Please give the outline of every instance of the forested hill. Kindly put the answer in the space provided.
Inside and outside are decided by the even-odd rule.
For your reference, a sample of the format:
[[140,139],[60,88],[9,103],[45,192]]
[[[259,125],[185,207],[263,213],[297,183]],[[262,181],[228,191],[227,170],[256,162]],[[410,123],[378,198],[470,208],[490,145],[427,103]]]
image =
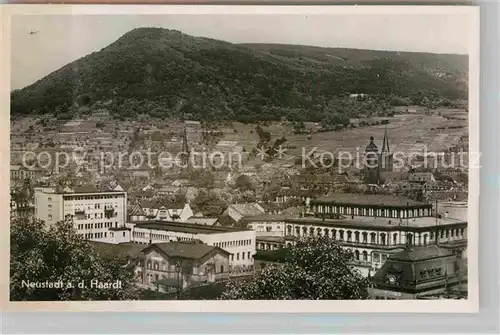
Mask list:
[[145,113],[160,116],[182,116],[196,119],[261,120],[278,119],[283,116],[299,120],[322,119],[325,107],[333,98],[338,99],[352,93],[376,94],[381,99],[409,99],[414,103],[420,103],[425,97],[450,100],[467,99],[467,55],[445,55],[311,47],[306,46],[260,44],[234,44],[211,39],[190,36],[177,31],[155,28],[138,28],[127,33],[106,48],[88,55],[67,65],[23,89],[11,93],[11,110],[14,115],[54,113],[65,116],[83,107],[109,108],[116,116],[124,117]]

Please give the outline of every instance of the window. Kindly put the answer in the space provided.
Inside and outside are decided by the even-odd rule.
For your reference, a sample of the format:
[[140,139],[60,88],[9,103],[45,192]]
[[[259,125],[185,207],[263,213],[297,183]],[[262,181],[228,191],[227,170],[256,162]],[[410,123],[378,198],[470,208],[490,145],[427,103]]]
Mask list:
[[236,256],[236,260],[239,260],[239,253],[237,253]]
[[234,254],[231,254],[231,261],[234,261]]
[[347,240],[350,242],[352,239],[352,232],[351,231],[347,231]]
[[380,254],[376,253],[373,253],[373,261],[376,262],[380,262]]
[[247,258],[250,259],[251,255],[250,257],[250,252],[251,251],[247,252]]
[[368,257],[366,256],[368,256],[366,251],[363,251],[362,253],[363,257],[363,261],[367,261],[368,259]]
[[376,242],[376,235],[375,233],[371,233],[370,236],[370,242],[371,244],[375,244]]
[[242,252],[242,260],[246,259],[245,258],[245,254],[246,253]]
[[342,229],[339,233],[339,240],[343,241],[344,239],[344,232]]
[[220,272],[223,273],[224,271],[224,265],[221,265],[220,268]]
[[355,260],[359,260],[360,259],[360,255],[359,250],[355,250],[354,254],[355,258]]
[[381,233],[380,236],[380,244],[382,245],[386,245],[386,235],[385,233]]
[[48,216],[49,221],[50,220],[52,220],[52,216],[50,213]]
[[381,256],[381,261],[384,263],[387,259],[387,255],[383,254]]
[[[356,231],[355,234],[355,242],[360,242],[360,233]],[[358,258],[359,256],[359,251],[358,253]]]
[[127,236],[126,235],[126,232],[123,232],[123,237]]

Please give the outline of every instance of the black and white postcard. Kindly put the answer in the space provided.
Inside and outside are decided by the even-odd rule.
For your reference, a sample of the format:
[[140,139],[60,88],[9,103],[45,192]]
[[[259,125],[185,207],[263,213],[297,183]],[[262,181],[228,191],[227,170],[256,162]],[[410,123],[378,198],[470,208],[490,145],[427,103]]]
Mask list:
[[152,311],[297,312],[474,312],[478,310],[478,214],[480,153],[479,148],[479,12],[475,6],[69,6],[3,6],[2,10],[2,135],[3,170],[2,285],[3,303],[8,309]]

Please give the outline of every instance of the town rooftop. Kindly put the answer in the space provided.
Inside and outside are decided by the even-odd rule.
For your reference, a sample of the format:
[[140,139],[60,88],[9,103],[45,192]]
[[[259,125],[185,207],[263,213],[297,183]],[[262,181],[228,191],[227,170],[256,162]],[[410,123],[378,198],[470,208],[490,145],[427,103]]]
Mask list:
[[150,221],[143,221],[140,223],[134,223],[136,228],[169,231],[186,233],[191,234],[214,234],[230,232],[235,232],[250,231],[250,229],[227,227],[215,226],[195,225],[191,223],[179,222],[156,220],[152,220]]

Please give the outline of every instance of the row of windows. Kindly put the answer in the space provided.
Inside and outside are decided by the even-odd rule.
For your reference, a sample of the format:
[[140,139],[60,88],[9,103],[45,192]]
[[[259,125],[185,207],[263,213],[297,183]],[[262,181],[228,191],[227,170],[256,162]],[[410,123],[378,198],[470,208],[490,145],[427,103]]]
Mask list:
[[75,218],[78,220],[86,220],[101,219],[105,218],[108,219],[119,216],[118,215],[117,211],[113,213],[94,213],[94,215],[90,214],[81,214],[71,215],[71,218]]
[[[274,226],[269,225],[265,227],[265,231],[267,232],[271,232],[273,227]],[[262,226],[258,226],[257,229],[258,232],[264,232],[264,227]],[[277,231],[280,231],[281,230],[281,226],[277,225],[276,228]]]
[[[111,222],[102,222],[100,223],[96,223],[82,224],[78,224],[78,230],[87,229],[94,229],[109,228],[113,227],[113,223]],[[114,227],[118,227],[118,222],[115,222]]]
[[[154,270],[154,271],[173,272],[181,272],[183,268],[179,265],[171,264],[168,265],[165,263],[160,264],[160,263],[156,261],[152,262],[153,261],[148,260],[146,265],[147,269]],[[217,269],[218,271],[219,269],[221,273],[225,271],[224,265],[220,265],[219,267],[215,267],[215,272],[218,273]],[[208,273],[210,272],[210,268],[205,266],[204,273]],[[193,274],[195,274],[199,269],[197,268],[193,268]],[[164,275],[163,278],[167,278]]]
[[[241,252],[241,260],[245,260],[245,256],[245,252]],[[249,251],[246,254],[247,256],[247,260],[250,260],[251,258],[251,254]],[[240,259],[240,253],[236,253],[236,261],[239,261]],[[235,254],[231,254],[231,261],[234,261],[235,259]]]
[[[84,237],[85,239],[102,238],[107,238],[107,232],[96,232],[98,233],[94,233],[80,234],[79,235]],[[114,233],[112,232],[110,232],[110,237],[114,237]],[[126,232],[122,232],[122,236],[125,237],[126,237]]]
[[[329,237],[331,233],[332,238],[337,238],[337,229],[332,229],[330,230],[326,228],[325,229],[310,227],[309,229],[306,227],[295,227],[295,236],[301,236],[301,229],[303,236],[318,234],[316,235]],[[439,231],[440,238],[457,237],[464,237],[465,232],[465,228],[458,228],[454,229],[444,229]],[[387,245],[389,241],[388,238],[388,234],[384,233],[380,233],[377,242],[377,234],[373,232],[369,234],[370,237],[369,242],[373,244]],[[338,230],[338,240],[343,241],[352,242],[353,233],[350,231]],[[367,231],[360,234],[357,230],[354,234],[354,242],[368,243],[368,235]],[[427,245],[429,234],[422,234],[422,238],[421,242],[417,234],[417,244]],[[392,244],[398,244],[398,233],[392,233]],[[408,243],[413,244],[413,240],[414,234],[410,233],[407,233]],[[287,231],[289,235],[292,235],[292,226],[287,226]],[[430,238],[431,240],[435,238],[434,232],[430,232]],[[362,237],[362,240],[359,238]]]
[[[118,208],[118,204],[112,205],[114,204],[104,204],[103,209],[108,210],[115,208]],[[95,206],[88,205],[86,209],[89,210],[91,210],[93,206],[94,208],[92,209],[101,209],[101,204],[99,203],[97,203],[93,205]],[[75,209],[75,212],[84,212],[85,210],[85,206],[83,209],[81,205],[77,205]],[[72,208],[72,205],[70,204],[64,207],[71,208]]]
[[214,243],[214,246],[225,248],[235,247],[246,246],[251,245],[252,240],[250,239],[245,239],[247,240],[230,241],[222,242],[218,242]]
[[134,231],[133,233],[133,237],[136,238],[141,238],[145,239],[149,237],[152,240],[160,240],[169,241],[174,240],[178,241],[185,242],[196,240],[193,238],[181,237],[165,235],[166,234],[161,234],[147,233]]
[[414,217],[428,215],[432,214],[430,209],[416,209],[404,210],[382,209],[365,208],[351,207],[338,207],[330,206],[312,205],[312,211],[317,212],[321,214],[339,214],[350,215],[373,216],[384,217],[397,218]]
[[[64,200],[70,201],[75,200],[94,200],[113,199],[119,199],[124,197],[123,193],[119,195],[114,195],[94,196],[68,196],[64,197]],[[49,196],[48,200],[51,201],[51,199]]]
[[100,232],[98,233],[93,233],[81,234],[79,235],[84,236],[85,239],[103,238],[107,238],[107,232]]

